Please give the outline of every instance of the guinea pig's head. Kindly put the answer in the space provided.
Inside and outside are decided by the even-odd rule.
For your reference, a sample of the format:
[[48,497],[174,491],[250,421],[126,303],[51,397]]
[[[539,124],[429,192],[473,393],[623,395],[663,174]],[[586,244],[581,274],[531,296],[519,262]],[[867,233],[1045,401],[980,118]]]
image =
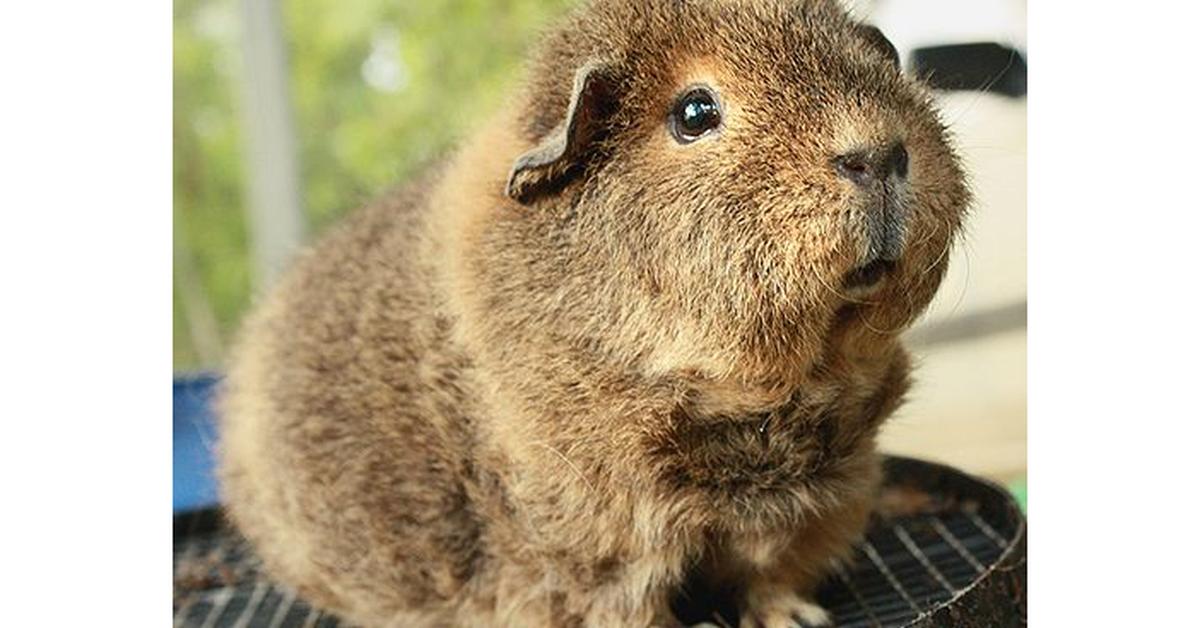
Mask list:
[[902,73],[896,50],[877,29],[855,21],[833,0],[594,0],[552,31],[535,57],[515,113],[520,150],[510,158],[503,203],[486,238],[496,245],[489,259],[502,290],[488,300],[491,307],[521,309],[520,320],[563,338],[579,340],[654,372],[687,371],[713,377],[755,378],[810,365],[829,350],[830,337],[892,340],[926,307],[941,279],[968,200],[963,174],[925,87]]

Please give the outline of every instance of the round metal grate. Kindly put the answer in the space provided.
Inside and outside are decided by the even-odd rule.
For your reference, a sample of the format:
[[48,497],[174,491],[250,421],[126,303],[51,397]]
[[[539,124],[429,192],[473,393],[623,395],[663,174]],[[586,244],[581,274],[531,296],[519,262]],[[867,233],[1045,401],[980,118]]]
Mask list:
[[[909,626],[1003,627],[1025,625],[1025,521],[1015,503],[1003,490],[943,466],[902,458],[885,459],[885,489],[871,527],[851,564],[828,581],[818,596],[839,627],[874,628]],[[311,607],[285,589],[266,580],[250,547],[223,523],[217,510],[210,509],[175,516],[174,569],[175,626],[204,627],[330,627],[342,625],[335,617]],[[708,621],[725,626],[737,626],[735,612],[722,597],[692,586],[686,588],[676,609],[684,623]]]

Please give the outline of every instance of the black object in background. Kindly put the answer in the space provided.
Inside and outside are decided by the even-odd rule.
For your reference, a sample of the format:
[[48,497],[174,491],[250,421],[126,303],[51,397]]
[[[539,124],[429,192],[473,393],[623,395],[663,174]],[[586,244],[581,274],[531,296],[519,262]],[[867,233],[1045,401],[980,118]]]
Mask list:
[[996,43],[970,43],[918,48],[912,51],[910,58],[910,68],[913,73],[927,80],[931,87],[942,90],[988,91],[1014,97],[1025,96],[1027,88],[1027,66],[1024,58],[1016,49]]

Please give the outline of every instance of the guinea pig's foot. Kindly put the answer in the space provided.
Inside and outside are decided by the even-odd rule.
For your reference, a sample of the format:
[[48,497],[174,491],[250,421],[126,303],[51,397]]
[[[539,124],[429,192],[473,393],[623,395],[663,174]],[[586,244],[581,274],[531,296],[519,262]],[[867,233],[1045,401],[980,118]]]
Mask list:
[[826,610],[814,602],[785,587],[777,586],[761,586],[752,588],[747,594],[745,607],[740,621],[740,628],[819,628],[832,625],[831,617]]

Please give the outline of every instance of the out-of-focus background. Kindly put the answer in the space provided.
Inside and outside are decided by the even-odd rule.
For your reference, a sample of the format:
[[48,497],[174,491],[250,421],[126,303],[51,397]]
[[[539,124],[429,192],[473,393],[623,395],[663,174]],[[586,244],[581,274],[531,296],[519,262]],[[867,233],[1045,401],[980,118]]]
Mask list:
[[[177,371],[219,370],[242,315],[301,245],[341,215],[410,176],[452,144],[478,114],[498,105],[539,29],[573,3],[568,0],[174,0],[174,366]],[[1010,483],[1021,493],[1025,471],[1025,3],[1021,0],[846,0],[857,15],[880,26],[896,45],[910,71],[943,80],[937,98],[970,172],[976,200],[966,237],[955,252],[948,277],[929,313],[909,336],[919,366],[910,399],[886,428],[881,442],[886,450],[942,461]],[[976,54],[987,71],[946,81]],[[993,43],[992,49],[960,46]]]
[[563,0],[174,0],[174,361],[177,371],[217,367],[253,295],[278,271],[295,240],[303,241],[384,188],[402,181],[447,147],[476,114],[496,106],[539,27],[569,5]]

